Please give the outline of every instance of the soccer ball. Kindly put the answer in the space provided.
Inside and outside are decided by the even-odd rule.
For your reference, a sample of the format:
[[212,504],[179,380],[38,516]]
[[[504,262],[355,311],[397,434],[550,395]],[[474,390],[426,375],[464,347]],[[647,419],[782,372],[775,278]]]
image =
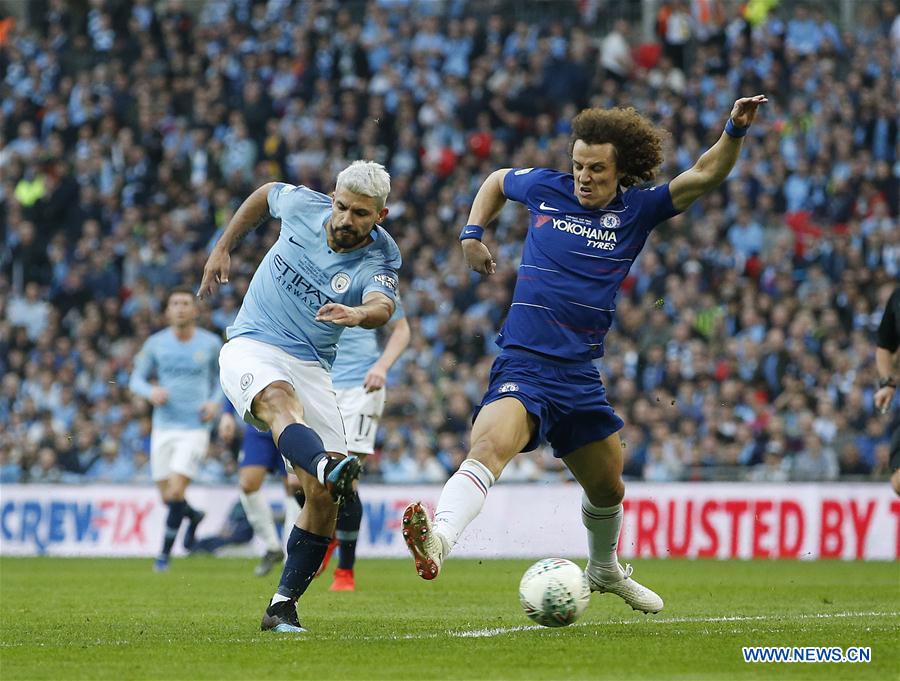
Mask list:
[[548,627],[560,627],[569,625],[578,619],[587,607],[590,597],[590,588],[587,578],[582,569],[569,560],[557,558],[541,559],[529,568],[522,577],[519,587],[520,602],[527,616],[540,625]]

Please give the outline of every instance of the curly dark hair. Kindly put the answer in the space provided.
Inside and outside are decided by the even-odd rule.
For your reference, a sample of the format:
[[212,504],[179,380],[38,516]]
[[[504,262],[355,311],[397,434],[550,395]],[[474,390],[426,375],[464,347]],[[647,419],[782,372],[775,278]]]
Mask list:
[[618,169],[623,175],[619,184],[626,187],[651,181],[655,176],[663,160],[662,147],[665,131],[654,126],[651,121],[637,112],[633,107],[604,109],[600,108],[583,109],[572,121],[572,132],[570,144],[570,154],[576,140],[580,139],[587,144],[609,143],[613,145]]

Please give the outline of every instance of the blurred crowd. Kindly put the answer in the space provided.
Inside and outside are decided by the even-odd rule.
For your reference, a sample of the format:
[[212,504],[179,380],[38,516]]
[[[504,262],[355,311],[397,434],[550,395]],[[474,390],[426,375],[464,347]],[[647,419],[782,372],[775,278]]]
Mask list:
[[[514,283],[527,221],[522,206],[509,205],[485,238],[497,259],[497,274],[485,282],[464,267],[456,238],[480,182],[496,167],[569,167],[569,120],[584,106],[634,106],[669,131],[660,183],[686,169],[719,137],[735,97],[766,92],[770,101],[751,129],[739,164],[720,190],[655,231],[625,283],[600,369],[612,403],[627,423],[623,435],[627,477],[657,481],[709,479],[810,480],[888,476],[887,437],[899,411],[874,413],[874,331],[900,271],[898,103],[900,99],[900,23],[896,2],[854,2],[853,25],[838,25],[828,3],[703,1],[661,3],[652,42],[639,34],[636,17],[618,16],[615,3],[596,0],[549,3],[383,0],[359,3],[324,0],[212,0],[201,4],[170,0],[35,0],[24,18],[0,20],[0,362],[0,481],[148,481],[149,407],[126,390],[133,357],[146,337],[164,324],[160,307],[169,286],[198,283],[208,248],[244,197],[273,178],[329,192],[336,172],[357,157],[380,161],[393,175],[387,226],[404,252],[402,291],[413,343],[390,374],[387,408],[367,477],[390,482],[442,482],[465,456],[471,411],[482,395]],[[231,283],[202,310],[202,326],[221,332],[234,317],[260,257],[278,234],[274,220],[247,238],[233,254]],[[217,428],[200,482],[234,481],[241,429],[226,417]],[[516,458],[504,480],[567,480],[564,466],[544,449]]]

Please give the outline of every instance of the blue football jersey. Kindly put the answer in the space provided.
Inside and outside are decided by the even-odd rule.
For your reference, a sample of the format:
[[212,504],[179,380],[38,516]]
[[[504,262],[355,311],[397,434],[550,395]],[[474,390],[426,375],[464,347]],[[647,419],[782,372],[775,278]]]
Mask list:
[[[381,355],[381,349],[379,348],[376,329],[367,329],[360,327],[352,327],[345,330],[340,338],[337,355],[332,368],[332,383],[335,388],[348,388],[362,385],[368,371]],[[390,321],[395,321],[405,316],[399,295],[396,300],[396,307]]]
[[129,382],[129,390],[148,399],[153,385],[148,381],[155,376],[158,385],[168,391],[169,397],[166,403],[153,409],[153,427],[160,429],[191,429],[212,427],[214,421],[203,423],[200,418],[200,408],[206,402],[213,401],[220,402],[222,398],[218,375],[218,356],[222,343],[219,336],[198,327],[189,341],[180,341],[170,326],[150,336],[146,341],[134,361],[134,369]]
[[519,348],[565,360],[588,361],[603,356],[604,338],[612,323],[617,292],[653,227],[676,214],[667,184],[646,189],[634,188],[620,190],[609,205],[601,209],[587,209],[578,202],[574,192],[574,177],[570,174],[542,168],[511,169],[505,176],[503,190],[506,197],[524,204],[530,212],[530,222],[511,306],[497,341],[502,348]]
[[324,226],[332,215],[332,202],[328,196],[301,186],[276,183],[267,196],[271,216],[282,219],[279,238],[263,259],[253,277],[236,319],[226,332],[228,339],[244,336],[275,346],[302,360],[316,360],[329,370],[334,360],[338,339],[345,327],[315,320],[316,311],[328,302],[357,307],[370,292],[376,291],[396,300],[401,259],[399,248],[387,232],[378,225],[372,231],[373,243],[346,253],[333,251],[329,246]]

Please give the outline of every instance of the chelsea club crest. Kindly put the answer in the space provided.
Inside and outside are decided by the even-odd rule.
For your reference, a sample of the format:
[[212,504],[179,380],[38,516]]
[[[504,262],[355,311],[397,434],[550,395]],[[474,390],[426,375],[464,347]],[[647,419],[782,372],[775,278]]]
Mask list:
[[617,215],[610,213],[604,213],[600,218],[600,223],[602,228],[609,230],[617,229],[621,223],[620,219]]

